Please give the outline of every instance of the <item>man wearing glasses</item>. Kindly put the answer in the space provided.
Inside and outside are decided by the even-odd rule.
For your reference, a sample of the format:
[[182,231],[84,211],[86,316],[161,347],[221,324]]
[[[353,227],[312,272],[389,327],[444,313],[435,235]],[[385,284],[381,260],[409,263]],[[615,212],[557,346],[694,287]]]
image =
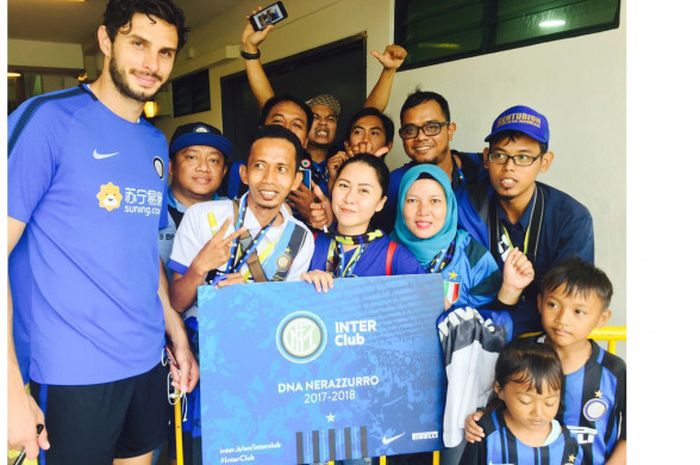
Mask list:
[[408,96],[400,111],[401,126],[399,132],[405,152],[411,161],[391,172],[388,199],[382,213],[382,227],[389,230],[393,228],[399,187],[404,173],[415,164],[428,163],[441,167],[451,179],[453,189],[466,186],[485,176],[485,172],[482,167],[481,153],[465,153],[450,149],[449,145],[457,128],[455,123],[450,120],[450,111],[446,98],[435,92],[417,90]]
[[535,267],[535,281],[526,288],[517,304],[510,306],[494,302],[493,310],[503,310],[490,315],[495,323],[505,326],[510,338],[529,332],[542,330],[536,305],[537,293],[536,280],[551,267],[574,255],[592,263],[594,258],[594,240],[591,214],[586,207],[567,194],[545,184],[536,181],[538,174],[546,172],[553,162],[554,153],[549,150],[549,129],[546,117],[526,106],[514,106],[501,113],[493,123],[491,133],[484,139],[490,144],[483,152],[483,163],[489,177],[456,191],[459,209],[459,226],[467,231],[488,248],[501,268],[509,251],[515,247],[524,252]]

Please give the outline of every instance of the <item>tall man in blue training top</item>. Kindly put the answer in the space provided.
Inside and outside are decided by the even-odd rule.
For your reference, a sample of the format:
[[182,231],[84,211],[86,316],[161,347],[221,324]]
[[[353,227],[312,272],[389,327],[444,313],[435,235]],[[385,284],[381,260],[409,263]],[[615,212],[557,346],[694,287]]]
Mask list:
[[[94,83],[29,99],[8,118],[8,254],[24,235],[28,243],[30,305],[17,311],[30,310],[30,353],[29,370],[31,397],[23,388],[12,337],[12,307],[10,301],[8,370],[9,446],[24,447],[30,460],[41,453],[47,464],[150,464],[151,451],[163,441],[167,422],[166,373],[162,362],[166,333],[172,362],[171,373],[176,388],[187,392],[197,383],[198,371],[180,317],[169,305],[167,281],[158,254],[158,228],[166,224],[167,212],[165,201],[169,150],[164,135],[141,117],[144,103],[168,80],[177,52],[185,43],[184,13],[170,0],[109,0],[96,38],[105,59],[102,73]],[[36,437],[37,424],[45,425],[44,433]]]
[[514,106],[501,113],[493,123],[491,132],[485,139],[490,145],[483,150],[483,162],[489,177],[458,191],[459,224],[489,249],[501,268],[509,251],[515,246],[524,252],[535,267],[535,280],[526,288],[516,305],[495,304],[491,307],[500,311],[490,315],[495,323],[505,326],[510,338],[523,333],[542,330],[536,303],[538,276],[542,276],[553,266],[574,255],[592,264],[594,257],[594,240],[592,218],[587,208],[567,194],[535,179],[550,168],[555,154],[549,150],[550,136],[548,122],[545,116],[526,106]]

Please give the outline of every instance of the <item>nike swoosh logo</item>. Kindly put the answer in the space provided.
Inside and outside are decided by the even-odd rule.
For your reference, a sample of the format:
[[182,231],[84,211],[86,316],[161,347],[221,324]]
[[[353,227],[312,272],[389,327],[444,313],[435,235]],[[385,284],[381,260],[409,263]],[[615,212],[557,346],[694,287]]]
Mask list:
[[383,445],[387,445],[393,442],[401,437],[405,435],[405,432],[398,435],[388,438],[385,436],[382,437],[382,441]]
[[97,160],[109,158],[115,156],[119,154],[119,152],[107,153],[103,154],[99,153],[96,149],[94,149],[92,154],[93,158]]

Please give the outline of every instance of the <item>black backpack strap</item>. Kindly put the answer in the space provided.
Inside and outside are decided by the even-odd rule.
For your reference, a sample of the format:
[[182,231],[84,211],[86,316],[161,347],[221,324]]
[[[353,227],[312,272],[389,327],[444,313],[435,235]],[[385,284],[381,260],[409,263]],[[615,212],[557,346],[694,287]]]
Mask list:
[[175,224],[176,228],[177,229],[182,220],[185,214],[177,210],[174,206],[168,205],[168,211]]

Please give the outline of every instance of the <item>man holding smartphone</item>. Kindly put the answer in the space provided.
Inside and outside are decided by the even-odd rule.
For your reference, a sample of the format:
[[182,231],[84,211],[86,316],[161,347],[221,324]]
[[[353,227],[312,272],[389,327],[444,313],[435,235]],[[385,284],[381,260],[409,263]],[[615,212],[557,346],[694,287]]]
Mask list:
[[[319,186],[320,193],[302,186],[290,195],[290,202],[297,210],[306,223],[311,225],[330,224],[332,218],[312,222],[310,204],[318,205],[328,194],[327,184],[329,179],[327,160],[331,154],[329,151],[337,135],[337,123],[341,108],[340,103],[336,97],[328,94],[321,94],[307,101],[313,113],[313,119],[306,148],[312,161],[314,184]],[[263,107],[267,101],[275,95],[262,65],[259,47],[264,41],[274,26],[269,24],[261,30],[255,30],[250,19],[263,8],[259,8],[252,12],[243,31],[241,39],[241,55],[245,62],[246,72],[249,84],[259,106]],[[407,55],[406,49],[391,43],[382,54],[372,50],[372,55],[384,66],[377,82],[365,101],[364,107],[373,107],[383,111],[388,103],[395,74]]]

